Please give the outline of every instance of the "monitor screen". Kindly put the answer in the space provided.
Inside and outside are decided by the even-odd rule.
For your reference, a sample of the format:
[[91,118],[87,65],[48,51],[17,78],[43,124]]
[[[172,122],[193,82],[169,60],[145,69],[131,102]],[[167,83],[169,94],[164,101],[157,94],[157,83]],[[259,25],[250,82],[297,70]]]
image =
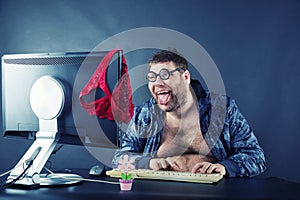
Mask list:
[[[79,94],[83,88],[95,71],[98,65],[107,52],[103,52],[47,53],[2,55],[2,129],[4,136],[17,137],[28,139],[35,139],[35,135],[39,128],[39,122],[38,118],[34,113],[30,104],[30,92],[33,85],[38,79],[44,76],[49,76],[60,82],[63,86],[65,93],[65,102],[63,110],[58,119],[58,123],[60,138],[58,143],[81,145],[114,148],[118,143],[118,127],[114,121],[106,119],[101,119],[96,116],[89,115],[81,106],[79,100]],[[110,91],[115,88],[120,76],[120,55],[115,55],[108,67],[106,78],[106,82]],[[91,98],[99,98],[106,95],[101,90],[97,90]]]

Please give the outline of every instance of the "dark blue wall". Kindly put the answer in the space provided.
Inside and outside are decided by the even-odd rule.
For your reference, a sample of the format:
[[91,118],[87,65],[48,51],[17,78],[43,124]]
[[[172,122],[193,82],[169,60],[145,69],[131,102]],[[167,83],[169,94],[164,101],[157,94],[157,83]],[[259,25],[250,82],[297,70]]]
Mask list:
[[[218,67],[226,87],[227,94],[235,98],[240,108],[252,126],[267,156],[268,168],[264,176],[275,176],[295,181],[300,182],[300,175],[298,171],[300,164],[298,153],[299,149],[300,131],[300,91],[298,87],[300,83],[300,0],[187,0],[183,1],[169,0],[55,0],[48,1],[33,0],[0,0],[0,54],[77,51],[88,51],[92,49],[105,39],[120,32],[139,27],[161,27],[175,30],[185,34],[194,39],[206,49]],[[74,146],[65,146],[59,153],[52,158],[53,165],[60,167],[89,167],[97,161],[82,147]],[[11,168],[30,144],[30,141],[4,139],[0,137],[0,170],[4,171]],[[130,67],[147,62],[144,58],[129,58],[128,63]]]

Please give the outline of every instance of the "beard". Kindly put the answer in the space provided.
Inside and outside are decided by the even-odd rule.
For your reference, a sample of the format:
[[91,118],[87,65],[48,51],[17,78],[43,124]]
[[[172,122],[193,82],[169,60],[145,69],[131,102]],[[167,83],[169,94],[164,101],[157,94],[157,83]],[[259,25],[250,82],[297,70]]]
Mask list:
[[162,105],[158,104],[159,107],[166,112],[170,112],[179,111],[182,106],[186,104],[187,99],[186,96],[186,92],[182,92],[175,95],[172,93],[169,101],[166,105]]

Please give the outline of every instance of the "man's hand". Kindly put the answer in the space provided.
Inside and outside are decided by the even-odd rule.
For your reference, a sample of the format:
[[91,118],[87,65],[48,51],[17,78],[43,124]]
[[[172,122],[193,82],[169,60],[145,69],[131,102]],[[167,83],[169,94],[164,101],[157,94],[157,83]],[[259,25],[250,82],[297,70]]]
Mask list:
[[149,164],[149,168],[154,170],[167,169],[170,167],[172,170],[177,171],[187,171],[186,165],[186,161],[185,157],[181,156],[172,156],[174,157],[160,158],[155,158],[151,159]]
[[218,163],[214,164],[209,162],[199,162],[201,163],[197,163],[193,168],[191,172],[194,173],[200,172],[201,173],[206,173],[210,174],[214,172],[221,173],[219,174],[225,175],[226,173],[225,167],[222,165]]

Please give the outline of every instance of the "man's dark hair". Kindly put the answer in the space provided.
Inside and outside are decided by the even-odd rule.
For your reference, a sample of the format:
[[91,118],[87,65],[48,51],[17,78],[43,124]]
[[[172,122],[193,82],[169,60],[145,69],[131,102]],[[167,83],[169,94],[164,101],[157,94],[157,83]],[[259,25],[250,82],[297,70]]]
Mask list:
[[188,63],[186,59],[182,56],[174,49],[175,50],[162,50],[158,52],[150,59],[149,63],[155,64],[165,62],[174,62],[176,66],[180,67],[184,70],[187,70],[188,68]]

